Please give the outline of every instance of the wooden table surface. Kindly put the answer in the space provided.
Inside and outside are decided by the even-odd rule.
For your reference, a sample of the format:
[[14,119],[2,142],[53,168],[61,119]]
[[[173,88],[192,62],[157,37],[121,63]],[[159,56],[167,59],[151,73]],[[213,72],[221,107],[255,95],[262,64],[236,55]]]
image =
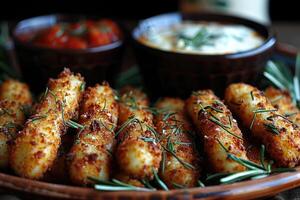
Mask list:
[[299,50],[300,48],[300,22],[292,22],[294,23],[286,22],[274,22],[272,25],[272,26],[275,30],[278,38],[280,42],[283,42],[289,44],[298,48]]

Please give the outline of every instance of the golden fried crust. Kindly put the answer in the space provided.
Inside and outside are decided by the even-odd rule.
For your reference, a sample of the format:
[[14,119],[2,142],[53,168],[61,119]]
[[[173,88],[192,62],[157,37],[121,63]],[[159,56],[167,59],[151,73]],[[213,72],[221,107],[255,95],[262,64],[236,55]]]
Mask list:
[[137,179],[142,179],[146,178],[151,179],[153,178],[153,173],[152,169],[158,171],[159,166],[161,159],[161,148],[159,144],[153,142],[149,142],[145,141],[145,138],[156,139],[155,136],[151,130],[154,129],[153,122],[153,118],[152,113],[147,110],[148,100],[144,93],[136,89],[126,90],[125,89],[126,93],[121,92],[120,106],[119,117],[119,128],[127,122],[131,122],[120,132],[117,139],[119,144],[117,148],[116,155],[116,160],[121,174]]
[[81,85],[84,84],[83,78],[79,75],[75,75],[66,68],[58,77],[58,79],[50,79],[48,85],[49,89],[45,96],[37,106],[35,113],[26,123],[23,130],[19,134],[15,141],[13,142],[10,154],[10,163],[15,173],[23,177],[34,179],[40,179],[44,174],[52,165],[56,157],[61,141],[60,135],[66,132],[65,122],[66,122],[75,116],[78,108],[82,93],[81,89]]
[[8,142],[14,138],[15,138],[16,133],[23,125],[25,121],[25,117],[24,110],[25,107],[31,106],[32,102],[31,94],[27,85],[15,80],[10,79],[3,82],[0,86],[0,168],[7,168],[9,163],[9,156],[8,149],[9,147]]
[[24,83],[22,83],[16,80],[10,79],[8,79],[1,84],[0,89],[0,100],[5,100],[5,99],[9,100],[13,100],[16,101],[22,105],[31,105],[32,103],[32,98],[28,85]]
[[211,90],[204,90],[193,93],[186,103],[187,109],[189,114],[197,128],[199,133],[203,139],[204,143],[204,148],[205,154],[211,166],[212,171],[217,172],[236,172],[246,170],[243,166],[232,160],[228,158],[227,154],[222,145],[228,150],[228,152],[240,158],[247,159],[242,134],[236,122],[233,118],[231,113],[225,105],[215,96]]
[[166,159],[162,159],[162,163],[159,171],[160,176],[169,188],[176,188],[174,184],[180,185],[186,187],[195,187],[200,176],[200,165],[199,167],[200,159],[199,154],[195,148],[195,144],[191,135],[188,134],[193,134],[193,130],[191,124],[189,123],[185,114],[184,105],[184,101],[180,99],[174,98],[164,98],[156,103],[156,108],[164,112],[155,117],[155,124],[158,135],[159,133],[160,142],[164,149],[168,149],[168,145],[173,147],[173,151],[180,160],[191,165],[191,167],[183,164],[175,157],[170,152],[166,151],[163,152],[163,156]]
[[118,107],[113,90],[108,85],[104,84],[105,85],[97,85],[94,87],[89,87],[84,94],[83,100],[81,105],[79,123],[85,126],[84,130],[79,132],[76,140],[69,154],[70,162],[70,177],[73,183],[81,185],[85,185],[89,183],[88,177],[91,177],[103,180],[107,180],[110,178],[112,165],[112,157],[111,153],[114,151],[115,138],[114,131],[117,125],[118,115]]
[[71,133],[68,133],[61,136],[61,144],[59,148],[57,156],[53,164],[50,169],[50,170],[47,171],[42,179],[42,181],[58,183],[63,184],[70,184],[70,181],[69,174],[65,172],[69,172],[69,166],[67,165],[68,161],[68,156],[67,156],[74,142],[75,135]]
[[[286,167],[293,167],[299,164],[300,156],[300,129],[283,116],[275,109],[263,93],[256,88],[246,84],[239,83],[230,85],[226,90],[225,95],[225,99],[227,104],[230,108],[241,120],[245,127],[249,127],[253,136],[259,139],[266,147],[266,149],[272,159],[276,161],[279,166]],[[260,110],[264,110],[264,112],[257,112]]]
[[300,112],[296,105],[292,102],[292,99],[288,91],[287,91],[276,89],[273,87],[269,87],[265,90],[265,94],[275,108],[277,108],[280,113],[285,116],[293,122],[299,126],[300,126]]

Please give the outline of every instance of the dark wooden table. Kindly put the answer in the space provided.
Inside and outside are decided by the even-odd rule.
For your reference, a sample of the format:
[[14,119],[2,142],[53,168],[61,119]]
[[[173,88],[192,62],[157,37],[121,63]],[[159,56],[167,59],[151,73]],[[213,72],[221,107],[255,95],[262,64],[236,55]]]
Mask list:
[[300,48],[300,22],[292,22],[294,23],[286,22],[274,22],[272,26],[275,30],[277,35],[280,42],[283,42],[289,44],[298,48],[299,50]]

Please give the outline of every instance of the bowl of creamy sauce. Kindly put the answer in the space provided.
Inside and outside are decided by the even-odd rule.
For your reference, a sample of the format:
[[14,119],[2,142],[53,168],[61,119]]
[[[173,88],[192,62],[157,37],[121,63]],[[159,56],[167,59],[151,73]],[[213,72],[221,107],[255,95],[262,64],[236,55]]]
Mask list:
[[153,27],[149,28],[139,37],[139,41],[149,46],[163,50],[183,53],[198,54],[208,54],[213,55],[230,54],[242,52],[257,48],[265,42],[265,38],[253,29],[244,25],[236,24],[227,24],[215,22],[197,21],[184,21],[174,24],[168,27]]
[[267,61],[269,60],[275,47],[277,41],[274,33],[269,27],[250,20],[238,17],[220,14],[204,13],[197,13],[190,15],[179,13],[168,13],[151,17],[141,21],[132,32],[133,41],[135,53],[145,86],[151,97],[168,96],[179,96],[184,98],[189,95],[189,91],[203,89],[213,89],[217,94],[223,96],[226,85],[236,82],[243,82],[253,84],[258,83]]

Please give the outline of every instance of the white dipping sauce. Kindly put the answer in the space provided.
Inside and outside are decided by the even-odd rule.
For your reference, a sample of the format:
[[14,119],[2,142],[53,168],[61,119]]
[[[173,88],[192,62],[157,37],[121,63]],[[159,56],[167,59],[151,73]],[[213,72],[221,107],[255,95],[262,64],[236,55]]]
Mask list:
[[176,25],[159,29],[153,27],[146,31],[140,39],[142,42],[150,46],[164,50],[186,53],[201,54],[227,54],[245,51],[253,49],[263,44],[265,39],[254,30],[248,27],[242,25],[201,22],[191,22],[187,21]]

